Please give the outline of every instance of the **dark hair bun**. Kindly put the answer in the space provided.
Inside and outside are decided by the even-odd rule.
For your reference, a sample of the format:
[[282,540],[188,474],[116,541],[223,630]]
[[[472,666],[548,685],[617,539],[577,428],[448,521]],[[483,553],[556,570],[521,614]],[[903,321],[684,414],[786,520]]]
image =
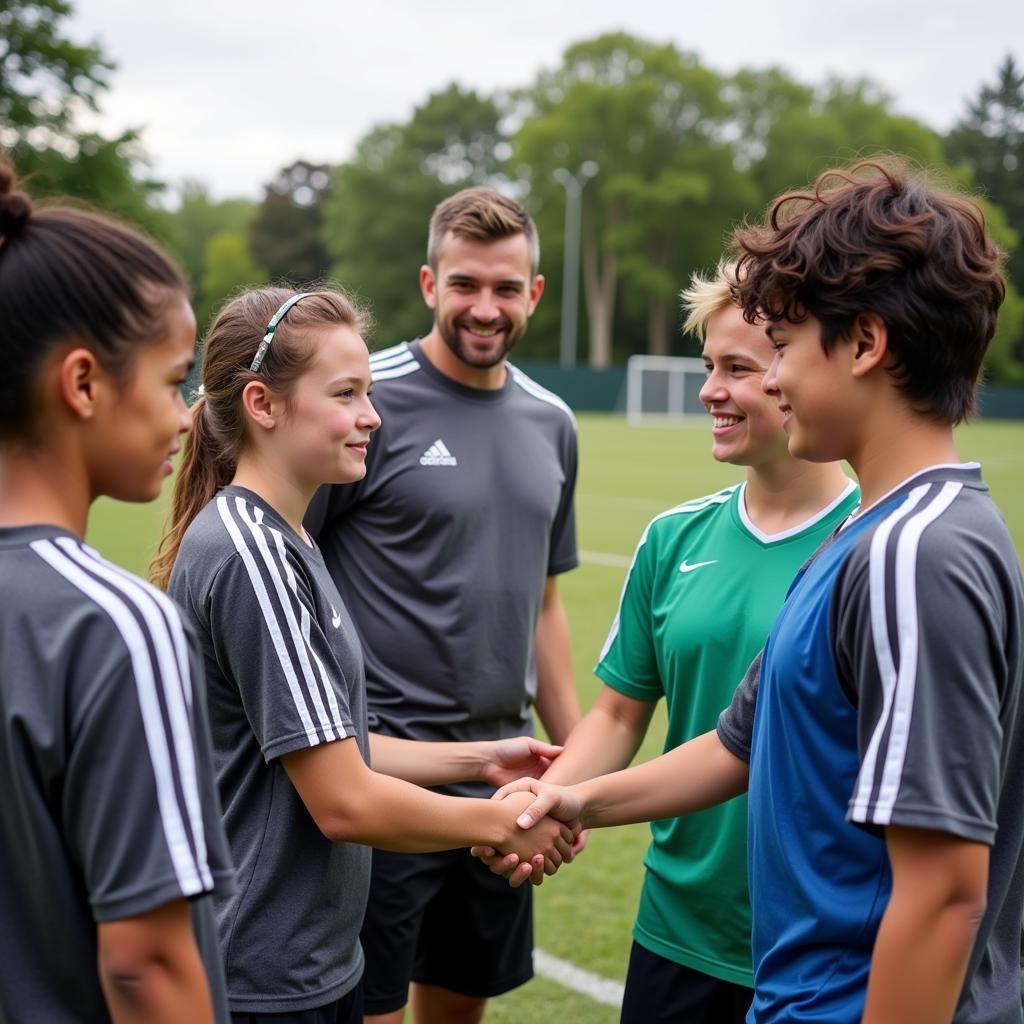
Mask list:
[[0,236],[13,237],[21,231],[29,219],[32,212],[32,202],[26,194],[16,189],[15,175],[9,166],[0,162]]

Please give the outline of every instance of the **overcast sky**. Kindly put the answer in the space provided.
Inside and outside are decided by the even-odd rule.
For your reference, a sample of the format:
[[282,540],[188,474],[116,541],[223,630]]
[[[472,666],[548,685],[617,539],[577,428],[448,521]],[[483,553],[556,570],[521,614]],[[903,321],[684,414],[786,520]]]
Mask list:
[[79,0],[70,31],[78,41],[98,39],[118,67],[103,102],[102,130],[140,127],[157,176],[175,185],[185,178],[204,180],[218,197],[241,195],[257,198],[276,170],[297,158],[336,163],[346,159],[360,136],[380,121],[404,120],[427,95],[453,80],[484,92],[528,83],[539,68],[556,66],[567,44],[615,29],[696,51],[707,65],[726,73],[742,66],[781,65],[803,81],[819,82],[828,74],[873,77],[895,97],[897,108],[943,130],[951,125],[1008,52],[1024,59],[1024,0],[860,0],[854,5],[819,0],[527,0],[506,4],[403,0],[285,0],[271,5],[260,0]]

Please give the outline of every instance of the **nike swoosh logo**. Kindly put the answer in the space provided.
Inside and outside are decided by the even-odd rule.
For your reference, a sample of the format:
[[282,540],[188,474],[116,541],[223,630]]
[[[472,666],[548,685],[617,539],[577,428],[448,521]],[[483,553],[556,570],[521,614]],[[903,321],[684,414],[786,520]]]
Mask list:
[[332,606],[332,624],[335,629],[339,628],[341,623],[341,618],[340,614]]
[[685,560],[679,565],[679,571],[682,573],[688,573],[705,566],[717,563],[717,560],[713,560],[690,564]]

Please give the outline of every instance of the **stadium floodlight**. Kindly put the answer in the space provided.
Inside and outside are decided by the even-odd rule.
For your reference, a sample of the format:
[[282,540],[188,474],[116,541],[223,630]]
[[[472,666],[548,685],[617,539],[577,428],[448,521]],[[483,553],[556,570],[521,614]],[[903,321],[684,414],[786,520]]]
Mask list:
[[699,393],[707,375],[703,361],[697,358],[639,355],[629,357],[627,365],[626,413],[630,424],[638,424],[648,419],[671,420],[706,414],[699,397]]
[[594,160],[585,160],[575,174],[564,168],[557,168],[552,175],[564,188],[566,193],[566,204],[564,236],[562,316],[560,343],[560,366],[571,367],[576,365],[577,342],[578,299],[581,234],[581,200],[583,188],[588,180],[598,174],[599,166]]

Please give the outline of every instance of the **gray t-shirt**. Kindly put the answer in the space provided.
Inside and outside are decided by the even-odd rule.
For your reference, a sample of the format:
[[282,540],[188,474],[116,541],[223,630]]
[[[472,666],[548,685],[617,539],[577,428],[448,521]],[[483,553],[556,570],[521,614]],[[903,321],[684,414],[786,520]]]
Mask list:
[[164,594],[109,562],[64,529],[43,525],[0,529],[0,839],[0,935],[4,936],[0,977],[0,1021],[53,1023],[110,1020],[97,973],[97,924],[138,916],[178,899],[189,899],[196,936],[212,991],[217,1021],[227,1023],[228,1014],[210,893],[228,894],[235,877],[220,819],[198,657],[175,608]]
[[[834,944],[848,974],[856,964],[856,947],[869,958],[878,918],[887,903],[889,877],[882,832],[889,825],[938,830],[990,846],[987,908],[976,938],[955,1020],[959,1024],[1015,1024],[1022,1019],[1019,991],[1020,928],[1024,899],[1024,727],[1022,720],[1024,584],[1012,541],[975,464],[934,468],[917,475],[852,521],[818,552],[794,584],[766,645],[718,722],[718,734],[726,748],[751,763],[750,823],[751,886],[757,950],[758,908],[764,906],[762,922],[776,911],[782,922],[763,941],[781,943],[782,932],[799,941],[799,907],[812,906],[806,929],[821,950]],[[855,935],[842,916],[843,897],[866,914]],[[803,977],[816,978],[798,958],[779,955],[777,948],[764,963],[794,962]],[[782,862],[816,868],[789,885]],[[857,883],[864,891],[859,901],[849,896]],[[831,975],[835,962],[823,961],[822,971]]]
[[309,547],[267,503],[243,487],[224,487],[190,525],[182,541],[169,588],[199,637],[204,657],[217,776],[232,853],[238,866],[238,895],[217,903],[231,1009],[235,1012],[282,1013],[319,1007],[344,996],[360,979],[364,960],[358,940],[369,882],[370,849],[357,843],[331,843],[319,830],[279,762],[282,754],[354,736],[365,759],[369,758],[362,656],[354,628],[317,549]]
[[[306,520],[323,547],[327,564],[351,611],[365,648],[369,707],[379,732],[416,740],[471,740],[504,737],[532,732],[530,706],[535,694],[534,636],[545,579],[578,565],[573,500],[577,463],[576,423],[566,404],[511,366],[501,389],[484,390],[461,385],[434,368],[415,341],[373,354],[374,402],[383,420],[369,447],[366,477],[358,483],[321,489]],[[464,784],[449,791],[486,796],[485,786]]]

